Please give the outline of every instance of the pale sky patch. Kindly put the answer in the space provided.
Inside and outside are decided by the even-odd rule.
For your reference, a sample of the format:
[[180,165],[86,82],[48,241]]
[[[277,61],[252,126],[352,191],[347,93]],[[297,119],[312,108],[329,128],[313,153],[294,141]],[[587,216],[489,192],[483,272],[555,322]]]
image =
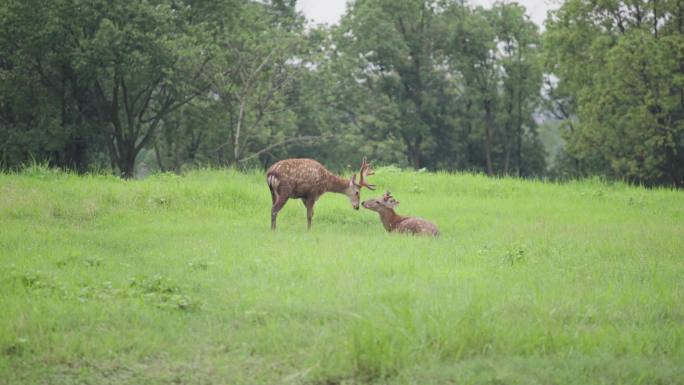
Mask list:
[[336,24],[344,13],[346,8],[346,4],[347,0],[297,0],[297,8],[302,11],[307,19],[319,24]]
[[[314,23],[331,24],[336,24],[344,13],[347,0],[299,0],[296,7],[303,12],[307,19]],[[559,5],[559,0],[518,0],[516,2],[522,5],[527,9],[527,13],[534,22],[541,27],[549,9],[557,9]],[[481,5],[487,7],[491,6],[496,0],[469,0],[472,5]]]

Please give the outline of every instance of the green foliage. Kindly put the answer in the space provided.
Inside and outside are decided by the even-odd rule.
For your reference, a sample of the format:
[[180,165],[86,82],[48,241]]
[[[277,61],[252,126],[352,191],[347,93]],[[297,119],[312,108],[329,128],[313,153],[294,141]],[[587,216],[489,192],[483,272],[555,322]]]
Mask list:
[[684,185],[684,98],[682,5],[667,0],[610,1],[568,0],[550,15],[544,37],[519,3],[496,2],[490,8],[476,7],[460,0],[360,0],[351,2],[339,25],[328,28],[308,26],[292,1],[221,0],[210,2],[159,0],[145,2],[58,0],[45,4],[33,1],[8,0],[0,4],[0,168],[14,170],[34,161],[81,172],[114,172],[126,178],[162,171],[178,172],[204,166],[263,167],[287,157],[313,157],[331,168],[348,170],[365,155],[378,163],[433,170],[467,170],[496,175],[566,178],[600,175],[615,180],[648,185]]
[[391,124],[386,132],[402,143],[409,164],[418,169],[425,165],[431,168],[484,170],[490,174],[508,174],[535,175],[545,170],[542,149],[538,141],[532,114],[538,106],[541,75],[538,28],[524,15],[524,8],[514,4],[498,4],[490,10],[479,8],[474,9],[460,2],[406,1],[399,6],[394,2],[370,0],[355,3],[341,24],[338,38],[340,50],[358,61],[354,77],[361,80],[360,85],[369,88],[374,96],[389,104],[384,115]]
[[[205,3],[160,0],[141,3],[59,0],[44,7],[28,2],[11,0],[0,5],[0,49],[6,59],[0,62],[0,125],[0,166],[14,169],[32,159],[79,171],[110,169],[128,177],[147,174],[150,169],[179,172],[188,167],[211,164],[245,167],[264,166],[284,157],[314,157],[336,169],[357,164],[363,154],[386,164],[411,165],[415,168],[487,170],[491,173],[537,175],[544,165],[531,114],[537,103],[536,30],[518,5],[497,5],[492,11],[471,8],[459,2],[367,0],[355,2],[338,28],[307,28],[291,2],[227,0]],[[476,75],[468,70],[482,54],[492,58],[486,70],[495,75],[484,88],[472,87]],[[481,100],[496,99],[483,114]],[[473,37],[465,45],[457,43],[465,35]]]
[[[202,44],[205,36],[200,26],[192,24],[183,10],[175,8],[175,2],[160,1],[135,3],[102,1],[90,2],[59,0],[44,6],[22,1],[5,1],[2,6],[3,28],[0,44],[8,59],[3,66],[2,87],[7,89],[7,98],[3,102],[3,125],[7,131],[9,146],[3,153],[4,163],[9,166],[22,162],[27,156],[34,155],[49,159],[59,165],[84,171],[89,164],[88,151],[107,151],[111,164],[127,177],[132,176],[136,155],[154,139],[161,118],[196,95],[202,84],[198,71],[207,58]],[[28,129],[36,131],[35,137],[14,137],[11,133]],[[18,146],[29,155],[17,154],[10,146]],[[16,87],[23,82],[31,82],[31,88]]]
[[283,207],[277,233],[269,230],[270,198],[262,172],[241,173],[223,170],[196,170],[181,176],[164,172],[141,180],[123,180],[109,175],[77,175],[36,165],[20,173],[0,175],[0,383],[171,383],[200,384],[319,383],[398,384],[425,383],[504,383],[625,384],[683,383],[684,336],[681,282],[684,221],[684,197],[680,191],[635,187],[593,179],[563,185],[475,175],[403,171],[395,167],[377,167],[374,183],[393,192],[401,202],[398,213],[424,217],[438,224],[443,236],[436,239],[387,234],[374,212],[351,210],[345,197],[327,194],[317,203],[313,230],[306,232],[305,210],[296,200]]
[[684,38],[681,3],[665,1],[608,1],[599,3],[581,0],[569,0],[548,20],[545,40],[547,68],[560,78],[557,86],[558,92],[552,96],[565,106],[562,118],[566,119],[567,153],[576,160],[575,173],[604,173],[614,178],[652,185],[659,184],[684,185],[684,159],[683,102],[682,49]]

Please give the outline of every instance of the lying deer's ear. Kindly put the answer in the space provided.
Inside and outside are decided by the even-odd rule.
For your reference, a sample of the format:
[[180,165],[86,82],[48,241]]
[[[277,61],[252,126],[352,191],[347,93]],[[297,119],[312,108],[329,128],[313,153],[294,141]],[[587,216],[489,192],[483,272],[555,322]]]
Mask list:
[[355,186],[356,184],[356,174],[353,174],[350,181],[350,186]]

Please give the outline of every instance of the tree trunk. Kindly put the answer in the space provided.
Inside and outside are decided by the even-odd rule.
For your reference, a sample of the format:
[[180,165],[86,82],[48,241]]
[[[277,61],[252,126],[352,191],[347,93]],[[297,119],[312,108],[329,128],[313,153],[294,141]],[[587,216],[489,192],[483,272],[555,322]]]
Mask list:
[[164,169],[163,161],[161,156],[161,152],[159,148],[158,142],[155,139],[154,147],[155,155],[158,165],[159,168],[161,172],[165,172],[165,167]]
[[522,123],[521,125],[519,121],[518,123],[517,130],[517,153],[516,162],[517,160],[516,168],[516,172],[517,176],[521,176],[521,171],[522,155],[521,151],[522,131]]
[[407,147],[407,156],[409,164],[416,170],[420,169],[421,165],[420,158],[420,146],[422,142],[422,137],[419,137],[412,140],[406,137],[403,137]]
[[181,156],[181,150],[178,140],[174,146],[174,164],[173,168],[175,173],[180,174],[182,165]]
[[243,98],[240,102],[238,117],[234,136],[233,151],[233,164],[236,165],[238,164],[240,151],[240,141],[241,127],[244,119],[245,105],[245,101]]
[[461,168],[473,169],[472,146],[472,142],[473,142],[470,138],[473,129],[471,115],[471,111],[473,102],[470,98],[466,102],[465,120],[464,129],[461,133],[462,142],[466,144],[466,157],[463,164],[461,164]]
[[675,155],[673,146],[668,145],[665,149],[668,173],[675,188],[682,188],[682,179],[679,174]]
[[[506,124],[504,138],[504,158],[503,175],[509,175],[509,170],[512,148],[512,140],[510,130],[511,132],[511,126],[510,122]],[[511,115],[509,113],[509,119],[511,119]]]
[[129,179],[134,178],[136,153],[134,144],[128,141],[123,144],[120,150],[118,167],[121,173],[121,177],[125,179]]
[[188,150],[188,159],[191,163],[194,162],[197,155],[202,138],[202,134],[201,130],[196,136],[193,129],[191,133],[191,141],[190,146]]
[[521,92],[522,91],[518,90],[518,103],[517,126],[517,165],[516,169],[517,173],[517,176],[521,176],[521,171],[522,155],[521,151],[522,133],[522,105]]
[[485,157],[487,174],[491,176],[493,173],[493,169],[491,153],[492,149],[492,142],[493,120],[492,111],[491,100],[488,99],[484,101],[485,115]]
[[119,168],[121,172],[121,177],[125,179],[132,179],[134,176],[135,161],[131,161],[127,158],[126,158],[119,164]]
[[420,158],[420,154],[419,145],[414,145],[412,155],[412,162],[413,168],[418,171],[421,167]]
[[[504,148],[505,152],[503,174],[508,175],[509,174],[511,154],[513,150],[513,140],[514,142],[512,131],[513,131],[514,113],[513,115],[514,101],[514,88],[509,85],[508,90],[509,98],[507,106],[506,105],[507,118],[505,126],[504,141]],[[518,87],[520,87],[520,82],[518,82]]]

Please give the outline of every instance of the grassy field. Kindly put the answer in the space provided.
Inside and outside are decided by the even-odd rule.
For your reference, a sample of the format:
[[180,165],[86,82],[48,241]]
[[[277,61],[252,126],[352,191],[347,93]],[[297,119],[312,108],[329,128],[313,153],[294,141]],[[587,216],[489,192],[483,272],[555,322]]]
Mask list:
[[[270,196],[262,173],[243,174],[231,171],[197,171],[184,176],[162,175],[127,182],[110,176],[76,176],[35,167],[18,174],[0,174],[0,384],[586,384],[684,384],[684,192],[653,190],[592,181],[557,184],[459,174],[406,173],[390,168],[378,169],[372,183],[391,191],[401,203],[397,212],[431,219],[443,233],[438,240],[386,234],[375,212],[353,210],[344,196],[326,193],[317,204],[312,231],[305,232],[305,210],[300,201],[290,201],[280,214],[278,232],[269,231]],[[362,198],[380,195],[366,190]]]

